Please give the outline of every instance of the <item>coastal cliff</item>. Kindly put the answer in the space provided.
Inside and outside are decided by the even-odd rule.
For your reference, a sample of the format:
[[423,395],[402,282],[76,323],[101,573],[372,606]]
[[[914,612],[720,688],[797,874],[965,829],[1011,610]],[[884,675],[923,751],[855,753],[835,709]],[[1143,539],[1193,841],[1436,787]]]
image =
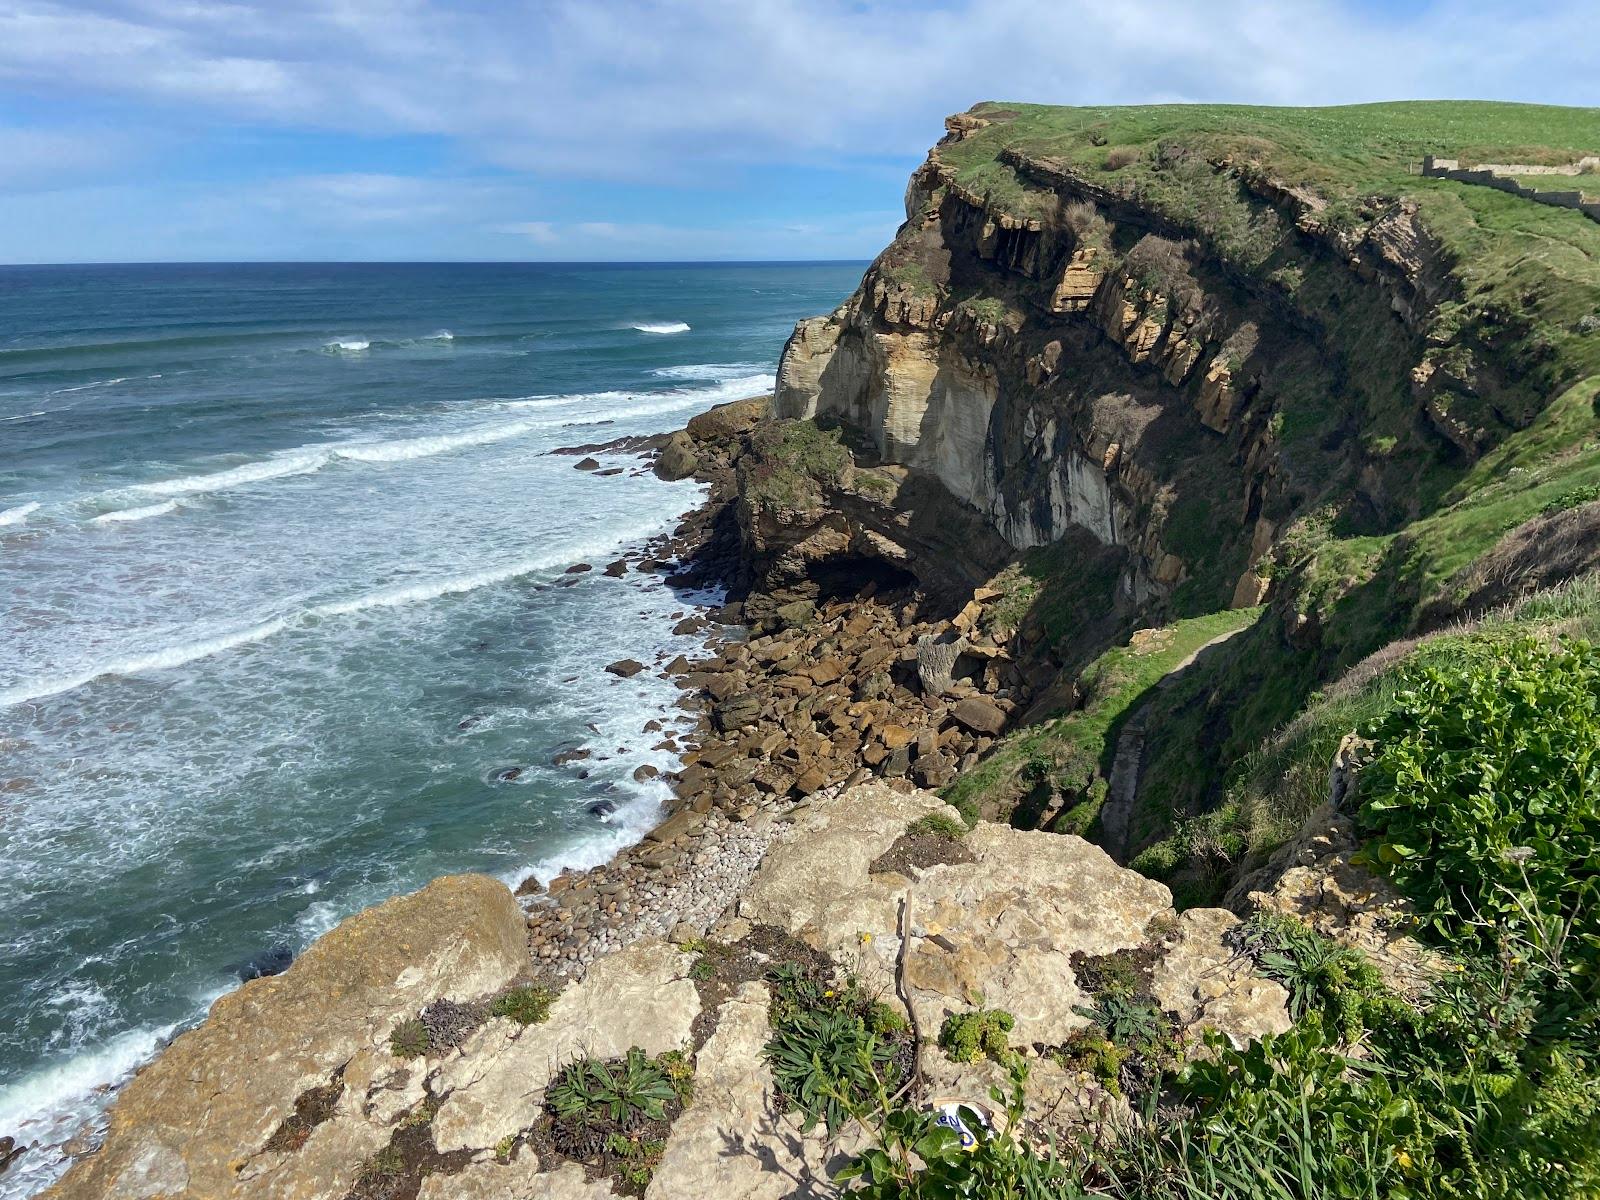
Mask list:
[[[1021,626],[1038,644],[1033,675],[1061,677],[1039,692],[1030,724],[1092,704],[1096,677],[1138,627],[1226,630],[1225,612],[1267,608],[1248,630],[1138,704],[1119,706],[1091,742],[1065,750],[1046,734],[957,787],[990,815],[1030,822],[1062,818],[1131,858],[1223,802],[1227,773],[1321,686],[1395,638],[1438,626],[1591,569],[1600,559],[1594,510],[1578,512],[1600,475],[1584,447],[1600,386],[1595,225],[1581,218],[1419,176],[1425,148],[1462,136],[1452,122],[1501,115],[1494,106],[1392,105],[1335,110],[1073,109],[987,104],[955,116],[906,189],[906,221],[843,306],[798,325],[783,352],[774,407],[779,418],[842,426],[861,463],[891,464],[941,484],[954,506],[1006,544],[1033,600]],[[1533,109],[1516,111],[1528,136],[1554,134],[1548,158],[1582,160],[1584,125]],[[1099,825],[1120,750],[1123,768],[1113,831]],[[1185,730],[1145,750],[1141,729],[1152,721]],[[1028,800],[1042,752],[1049,797]]]
[[674,435],[572,452],[654,456],[657,474],[707,483],[707,503],[631,566],[730,589],[726,605],[683,619],[705,655],[605,668],[675,678],[692,712],[666,821],[610,864],[509,892],[490,880],[457,877],[350,919],[279,978],[246,985],[136,1078],[113,1107],[109,1131],[47,1195],[53,1200],[279,1195],[336,1200],[652,1196],[1206,1196],[1584,1197],[1600,1186],[1597,1062],[1600,741],[1600,227],[1581,213],[1417,173],[1424,154],[1583,161],[1597,114],[1493,105],[1381,105],[1344,110],[1072,109],[983,105],[954,118],[907,191],[907,221],[840,309],[800,323],[784,349],[774,399],[717,407]]

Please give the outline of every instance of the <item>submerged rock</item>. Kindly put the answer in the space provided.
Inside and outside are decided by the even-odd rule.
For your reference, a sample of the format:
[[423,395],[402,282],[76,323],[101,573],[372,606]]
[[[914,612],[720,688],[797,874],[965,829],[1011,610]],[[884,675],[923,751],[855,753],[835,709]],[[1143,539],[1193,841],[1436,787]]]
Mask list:
[[286,944],[279,943],[231,966],[227,969],[242,981],[268,977],[280,974],[292,964],[294,957],[292,949]]

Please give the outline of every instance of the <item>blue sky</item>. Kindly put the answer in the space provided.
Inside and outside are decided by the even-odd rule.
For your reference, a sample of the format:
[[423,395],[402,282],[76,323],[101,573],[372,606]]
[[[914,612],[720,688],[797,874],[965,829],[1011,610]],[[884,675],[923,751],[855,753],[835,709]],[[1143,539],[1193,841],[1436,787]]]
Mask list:
[[453,0],[100,0],[83,3],[0,0],[0,262],[305,259],[671,259],[860,258],[876,253],[898,223],[905,177],[941,132],[941,117],[985,98],[1092,104],[1191,101],[1304,104],[1463,96],[1573,104],[1600,102],[1600,44],[1593,0],[1392,3],[1385,0],[1004,0],[856,3],[827,0]]

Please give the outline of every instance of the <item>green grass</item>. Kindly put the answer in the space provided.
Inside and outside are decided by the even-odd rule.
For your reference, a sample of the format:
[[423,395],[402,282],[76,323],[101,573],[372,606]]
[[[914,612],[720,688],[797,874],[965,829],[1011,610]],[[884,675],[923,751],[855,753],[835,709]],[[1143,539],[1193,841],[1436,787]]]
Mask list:
[[[1184,724],[1183,714],[1204,706],[1182,688],[1160,698],[1163,741],[1152,744],[1145,771],[1145,826],[1133,845],[1144,847],[1129,865],[1170,885],[1182,904],[1215,904],[1235,878],[1258,865],[1301,828],[1311,813],[1327,801],[1330,769],[1341,740],[1395,707],[1406,670],[1456,670],[1473,655],[1475,641],[1484,631],[1500,637],[1550,637],[1558,633],[1593,641],[1600,638],[1600,577],[1590,574],[1492,612],[1470,626],[1439,631],[1419,641],[1393,643],[1323,691],[1313,692],[1291,721],[1256,743],[1219,758],[1233,763],[1220,804],[1199,812],[1201,796],[1185,786],[1195,778],[1200,737],[1197,730]],[[1253,629],[1230,644],[1232,662],[1272,666],[1260,647],[1249,644]],[[1227,686],[1215,677],[1196,683],[1201,694]],[[1281,696],[1271,703],[1282,708],[1292,703]],[[1261,634],[1276,636],[1264,625]]]
[[1032,808],[1042,807],[1047,796],[1076,800],[1067,814],[1072,832],[1086,832],[1094,814],[1074,811],[1083,804],[1097,807],[1105,789],[1094,785],[1109,773],[1118,724],[1150,689],[1193,653],[1217,637],[1240,630],[1260,617],[1262,609],[1225,610],[1185,620],[1140,636],[1099,656],[1082,673],[1078,684],[1085,697],[1082,706],[1068,714],[1008,735],[988,758],[960,776],[943,794],[961,812],[1027,821],[1028,811],[1017,812],[1026,797],[1033,796]]
[[761,464],[747,492],[748,496],[761,502],[790,507],[804,507],[820,496],[819,483],[835,483],[851,462],[850,451],[843,443],[839,428],[823,429],[812,421],[778,421],[763,425],[757,435],[760,442]]

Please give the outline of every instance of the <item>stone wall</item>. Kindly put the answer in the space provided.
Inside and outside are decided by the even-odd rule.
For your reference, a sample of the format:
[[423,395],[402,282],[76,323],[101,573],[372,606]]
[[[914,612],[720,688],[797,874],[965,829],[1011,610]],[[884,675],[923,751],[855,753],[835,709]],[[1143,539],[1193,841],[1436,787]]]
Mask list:
[[[1590,174],[1600,167],[1600,157],[1587,156],[1570,165],[1557,167],[1513,164],[1486,164],[1463,170],[1458,160],[1426,156],[1423,163],[1422,174],[1427,177],[1442,178],[1494,188],[1538,203],[1580,211],[1600,223],[1600,200],[1590,199],[1582,190],[1552,190],[1529,188],[1509,176],[1518,175],[1549,176],[1553,178],[1574,178]],[[1594,175],[1596,187],[1600,191],[1600,175]]]

